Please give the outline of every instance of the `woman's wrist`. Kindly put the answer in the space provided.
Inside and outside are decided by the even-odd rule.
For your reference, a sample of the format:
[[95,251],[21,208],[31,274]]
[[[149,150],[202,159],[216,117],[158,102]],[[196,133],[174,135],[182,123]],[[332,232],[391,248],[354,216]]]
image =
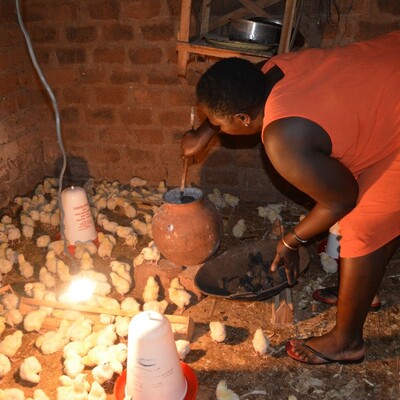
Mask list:
[[290,250],[295,251],[299,250],[298,249],[298,245],[296,248],[296,246],[291,244],[292,243],[288,243],[287,239],[284,238],[286,237],[282,237],[281,240],[284,246]]
[[292,228],[290,232],[291,235],[295,238],[297,242],[303,245],[307,244],[308,242],[308,240],[306,239],[304,239],[298,236],[294,228]]

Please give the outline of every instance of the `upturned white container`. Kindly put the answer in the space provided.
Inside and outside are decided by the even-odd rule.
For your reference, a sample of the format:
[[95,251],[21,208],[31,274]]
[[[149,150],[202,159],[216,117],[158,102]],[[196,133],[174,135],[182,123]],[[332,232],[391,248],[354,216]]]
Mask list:
[[332,226],[329,230],[325,252],[332,258],[338,260],[340,256],[340,240],[341,238],[339,225],[337,222],[336,224]]
[[169,320],[163,315],[157,312],[151,311],[147,311],[137,314],[130,322],[128,334],[128,350],[125,395],[128,399],[137,400],[183,400],[186,395],[188,385],[182,369],[174,338]]
[[65,238],[69,245],[75,245],[76,242],[84,242],[96,240],[97,234],[91,210],[85,190],[81,187],[71,186],[71,187],[64,189],[61,194],[61,200],[64,213],[64,217],[63,221]]

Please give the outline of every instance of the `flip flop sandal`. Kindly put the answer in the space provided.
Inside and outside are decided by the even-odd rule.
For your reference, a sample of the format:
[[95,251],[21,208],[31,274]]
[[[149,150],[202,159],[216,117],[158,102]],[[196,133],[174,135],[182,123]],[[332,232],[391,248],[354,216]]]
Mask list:
[[287,354],[293,359],[300,362],[311,365],[316,365],[335,364],[333,363],[340,364],[357,364],[363,362],[365,358],[365,356],[356,359],[334,360],[323,354],[314,349],[310,346],[305,343],[301,346],[324,361],[320,362],[311,362],[303,359],[295,354],[293,347],[289,341],[285,346]]
[[[312,295],[313,299],[320,302],[331,305],[337,305],[338,288],[335,286],[332,287],[329,287],[315,290]],[[381,302],[379,301],[371,304],[369,312],[375,312],[381,309]]]

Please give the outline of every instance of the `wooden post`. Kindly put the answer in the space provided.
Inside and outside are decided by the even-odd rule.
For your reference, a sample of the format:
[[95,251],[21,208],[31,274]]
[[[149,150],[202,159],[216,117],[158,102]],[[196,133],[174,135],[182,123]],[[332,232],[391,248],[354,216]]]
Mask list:
[[[191,0],[182,0],[181,8],[181,12],[180,25],[177,37],[179,41],[187,43],[189,42],[190,16],[191,18]],[[187,50],[180,49],[178,52],[178,59],[177,63],[178,67],[178,75],[184,77],[186,76],[186,70],[189,54]]]
[[292,300],[291,288],[287,288],[278,294],[274,296],[272,306],[272,313],[271,322],[274,324],[279,324],[292,323],[294,319],[294,308]]

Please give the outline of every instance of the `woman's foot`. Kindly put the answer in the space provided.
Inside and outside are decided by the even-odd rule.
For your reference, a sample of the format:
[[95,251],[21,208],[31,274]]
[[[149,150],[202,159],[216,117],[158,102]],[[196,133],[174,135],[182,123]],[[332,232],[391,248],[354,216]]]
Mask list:
[[[322,302],[326,304],[335,305],[337,304],[338,290],[338,286],[334,286],[315,290],[312,295],[315,300]],[[370,311],[374,312],[379,310],[381,306],[380,295],[377,293],[374,297],[370,307]]]
[[317,365],[333,363],[339,363],[343,364],[358,363],[364,361],[365,351],[365,345],[363,342],[355,344],[345,343],[340,343],[332,332],[331,332],[319,337],[314,337],[304,340],[293,339],[288,342],[286,346],[287,354],[292,358],[298,361],[309,364]]

